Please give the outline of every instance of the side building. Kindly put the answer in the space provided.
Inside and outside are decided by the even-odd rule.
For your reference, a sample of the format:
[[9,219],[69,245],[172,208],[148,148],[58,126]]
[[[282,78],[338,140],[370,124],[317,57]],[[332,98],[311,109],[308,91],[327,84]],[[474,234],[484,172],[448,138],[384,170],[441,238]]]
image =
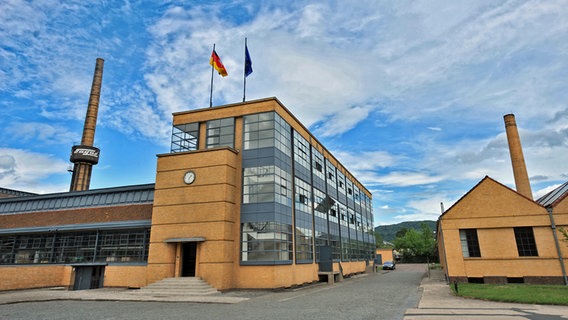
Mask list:
[[437,224],[437,236],[440,261],[444,268],[448,282],[492,283],[568,284],[566,269],[568,249],[559,228],[568,228],[568,183],[565,183],[534,202],[514,116],[509,114],[504,116],[516,190],[511,189],[487,176],[439,217]]
[[200,277],[219,290],[238,288],[279,288],[317,281],[323,276],[346,275],[364,272],[374,255],[372,195],[275,97],[260,100],[184,112],[174,113],[170,153],[157,155],[156,184],[4,199],[0,199],[0,290],[52,286],[65,286],[76,289],[109,286],[140,287],[171,277]]
[[558,230],[559,226],[568,229],[568,183],[564,184],[536,201],[528,198],[494,180],[486,177],[473,188],[439,218],[437,232],[440,261],[450,282],[489,283],[566,284],[566,266],[568,259],[568,246],[562,240],[562,235]]
[[51,194],[0,199],[0,290],[23,289],[37,287],[63,286],[73,289],[85,289],[112,286],[139,287],[145,285],[146,270],[154,191],[154,184]]

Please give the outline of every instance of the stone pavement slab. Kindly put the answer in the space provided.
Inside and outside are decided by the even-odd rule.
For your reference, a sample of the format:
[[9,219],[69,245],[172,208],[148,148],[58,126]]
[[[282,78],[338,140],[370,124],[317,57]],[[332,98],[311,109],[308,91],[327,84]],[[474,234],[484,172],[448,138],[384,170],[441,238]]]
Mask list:
[[423,292],[420,302],[417,308],[408,309],[405,314],[404,320],[458,319],[462,319],[466,320],[475,319],[532,319],[553,320],[568,319],[568,306],[538,305],[527,304],[507,303],[465,298],[454,295],[450,290],[450,286],[446,284],[443,272],[439,270],[430,271],[430,275],[424,278],[421,284]]
[[229,296],[221,293],[200,296],[194,295],[183,295],[145,294],[137,290],[133,290],[118,288],[104,288],[98,289],[73,291],[60,288],[45,288],[43,289],[20,290],[0,292],[0,304],[6,304],[26,302],[32,302],[62,300],[106,301],[142,301],[165,302],[183,302],[206,303],[216,303],[229,304],[242,302],[249,299],[244,297]]

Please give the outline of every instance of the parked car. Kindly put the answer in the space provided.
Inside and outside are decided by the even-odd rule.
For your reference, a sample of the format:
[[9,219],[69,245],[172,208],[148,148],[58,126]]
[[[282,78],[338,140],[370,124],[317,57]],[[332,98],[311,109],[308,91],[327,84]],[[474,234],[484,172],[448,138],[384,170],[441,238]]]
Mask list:
[[392,261],[385,261],[383,264],[383,265],[382,269],[385,270],[395,270],[396,268],[395,263]]

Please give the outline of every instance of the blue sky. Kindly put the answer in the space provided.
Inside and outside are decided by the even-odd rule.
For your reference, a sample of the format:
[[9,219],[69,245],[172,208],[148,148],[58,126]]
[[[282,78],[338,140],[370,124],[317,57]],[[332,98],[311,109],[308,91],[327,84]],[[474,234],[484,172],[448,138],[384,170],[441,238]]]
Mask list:
[[4,0],[0,3],[0,178],[0,187],[42,193],[68,191],[71,176],[67,171],[71,146],[80,141],[96,57],[105,59],[103,85],[95,143],[101,150],[100,163],[94,168],[91,189],[154,182],[157,154],[169,152],[172,112],[209,107],[210,67],[208,63],[213,43],[230,76],[215,78],[214,106],[242,101],[243,45],[246,36],[254,71],[247,79],[247,100],[274,96],[284,103],[373,194],[375,225],[438,218],[442,201],[446,209],[487,175],[514,189],[514,183],[502,116],[515,113],[535,199],[568,179],[568,8],[566,1],[245,1],[39,1]]

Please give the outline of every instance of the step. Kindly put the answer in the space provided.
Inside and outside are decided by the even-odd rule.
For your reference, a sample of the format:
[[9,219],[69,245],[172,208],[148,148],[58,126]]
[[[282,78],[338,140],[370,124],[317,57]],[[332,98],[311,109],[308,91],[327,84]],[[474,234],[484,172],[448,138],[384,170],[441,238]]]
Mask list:
[[202,279],[194,277],[181,277],[177,278],[166,278],[142,288],[137,292],[141,294],[170,296],[173,295],[208,295],[218,293],[218,291]]

